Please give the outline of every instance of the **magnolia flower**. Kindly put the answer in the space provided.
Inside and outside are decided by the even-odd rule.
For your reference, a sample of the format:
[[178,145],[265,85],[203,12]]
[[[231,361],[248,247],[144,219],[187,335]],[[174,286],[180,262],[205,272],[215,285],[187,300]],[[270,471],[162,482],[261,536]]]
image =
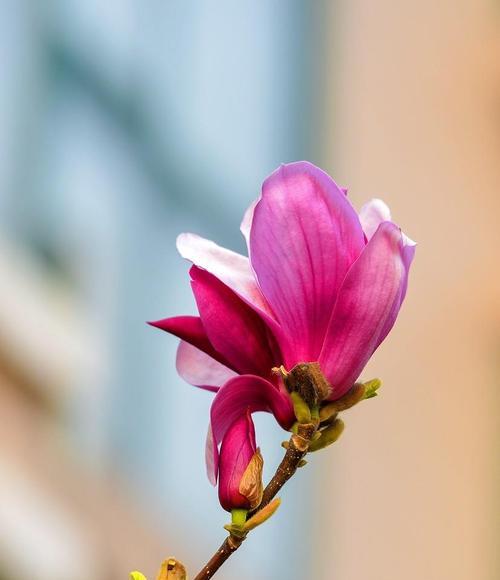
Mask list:
[[235,509],[243,509],[248,510],[256,508],[261,502],[263,490],[262,477],[263,460],[259,450],[256,446],[254,426],[249,409],[245,414],[238,418],[229,428],[223,438],[220,452],[219,465],[219,500],[223,508],[228,511]]
[[264,181],[261,197],[246,211],[241,227],[248,246],[248,258],[193,234],[180,234],[177,243],[180,254],[193,263],[190,271],[191,283],[200,316],[182,316],[161,320],[152,324],[181,338],[177,356],[177,370],[191,384],[216,393],[211,408],[207,455],[208,474],[212,482],[216,483],[218,464],[218,447],[228,429],[246,410],[271,412],[283,428],[289,429],[294,421],[293,406],[281,377],[271,370],[282,365],[288,370],[301,362],[318,362],[322,372],[331,385],[330,400],[336,400],[351,388],[371,356],[392,328],[406,293],[409,270],[416,246],[392,221],[388,207],[380,200],[371,200],[357,213],[344,191],[324,172],[308,162],[297,162],[281,166]]

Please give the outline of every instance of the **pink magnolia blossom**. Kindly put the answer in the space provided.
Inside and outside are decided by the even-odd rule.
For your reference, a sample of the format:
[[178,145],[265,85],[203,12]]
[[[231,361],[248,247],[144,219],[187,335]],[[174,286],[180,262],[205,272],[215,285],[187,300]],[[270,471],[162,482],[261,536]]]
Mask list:
[[[229,428],[224,435],[221,446],[219,462],[219,500],[223,508],[227,511],[235,509],[244,509],[249,510],[257,506],[260,502],[262,491],[262,459],[260,453],[256,447],[255,430],[249,410],[238,418]],[[245,474],[248,483],[242,486]],[[255,464],[253,470],[251,464]]]
[[218,447],[226,431],[247,409],[272,413],[283,428],[289,429],[295,419],[290,399],[281,378],[272,369],[283,364],[287,371],[300,362],[319,362],[322,371],[332,386],[331,399],[339,398],[351,388],[371,356],[392,328],[406,293],[409,268],[415,252],[415,244],[392,222],[388,207],[380,200],[373,200],[364,205],[358,214],[342,189],[324,172],[308,162],[297,162],[281,166],[265,180],[260,198],[247,210],[241,226],[248,248],[248,258],[193,234],[180,234],[177,244],[180,254],[193,263],[190,271],[191,283],[200,316],[180,316],[157,321],[154,325],[181,338],[177,356],[178,373],[192,384],[216,393],[212,405],[207,451],[208,475],[214,484],[217,477]]

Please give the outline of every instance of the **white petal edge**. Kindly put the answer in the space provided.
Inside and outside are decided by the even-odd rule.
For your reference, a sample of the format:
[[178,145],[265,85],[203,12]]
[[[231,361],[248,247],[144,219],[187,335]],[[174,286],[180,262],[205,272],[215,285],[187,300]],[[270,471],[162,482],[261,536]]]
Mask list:
[[380,224],[385,221],[392,221],[390,209],[384,201],[375,197],[363,205],[359,212],[359,219],[364,232],[368,240],[370,240]]
[[208,271],[219,279],[249,304],[270,315],[270,310],[257,284],[247,257],[220,246],[212,241],[191,233],[181,233],[177,239],[177,248],[182,257],[190,261],[196,265]]
[[258,199],[254,200],[246,210],[240,226],[240,230],[244,237],[246,241],[247,247],[249,247],[250,235],[251,228],[254,214],[255,208],[260,199],[260,196]]
[[227,381],[238,374],[212,358],[194,346],[182,340],[178,347],[176,359],[176,366],[178,374],[187,382],[192,385],[213,391],[217,390]]

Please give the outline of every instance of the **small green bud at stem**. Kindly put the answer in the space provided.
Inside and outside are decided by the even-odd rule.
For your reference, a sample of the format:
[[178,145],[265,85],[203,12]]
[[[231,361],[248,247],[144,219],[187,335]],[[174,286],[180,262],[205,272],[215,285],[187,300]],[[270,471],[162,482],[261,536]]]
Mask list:
[[382,383],[380,379],[376,378],[371,380],[364,383],[363,385],[365,389],[365,392],[364,399],[368,399],[374,397],[378,395],[377,390],[381,387]]
[[352,407],[361,401],[367,399],[377,396],[377,391],[382,384],[380,379],[373,379],[364,383],[355,383],[351,389],[344,395],[340,398],[332,402],[327,403],[321,407],[319,414],[319,419],[321,423],[329,421],[336,416],[335,415]]
[[321,408],[319,416],[320,420],[320,422],[324,422],[330,419],[336,415],[338,414],[336,402],[333,402],[328,404]]
[[339,438],[342,433],[344,428],[344,422],[340,419],[336,419],[333,423],[324,429],[320,432],[321,434],[320,438],[315,441],[312,441],[309,446],[309,451],[312,452],[318,451],[332,444]]
[[263,508],[254,514],[244,525],[244,530],[247,532],[252,530],[266,521],[276,512],[281,503],[281,498],[276,498]]
[[130,580],[147,580],[147,578],[141,573],[137,571],[134,571],[130,573]]
[[293,392],[290,394],[294,408],[294,412],[298,422],[304,424],[311,422],[311,411],[309,407],[301,396],[298,392]]

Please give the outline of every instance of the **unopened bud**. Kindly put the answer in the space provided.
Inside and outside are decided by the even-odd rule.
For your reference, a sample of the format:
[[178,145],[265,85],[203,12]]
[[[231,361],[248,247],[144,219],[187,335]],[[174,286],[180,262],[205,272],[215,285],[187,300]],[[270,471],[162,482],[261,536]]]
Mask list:
[[355,383],[351,389],[340,398],[325,405],[320,409],[320,421],[323,422],[331,418],[338,413],[346,410],[357,404],[359,402],[365,398],[365,386],[360,383]]
[[333,423],[321,431],[320,430],[321,436],[316,440],[311,442],[309,446],[309,451],[311,452],[318,451],[332,444],[339,438],[342,433],[344,429],[344,422],[340,419],[336,419]]
[[292,401],[295,415],[298,422],[304,424],[311,422],[311,410],[302,397],[298,392],[293,392],[290,394]]
[[276,512],[281,503],[281,498],[276,498],[259,511],[258,511],[244,524],[243,529],[247,532],[252,530],[266,521]]
[[134,571],[130,573],[130,580],[147,580],[147,578],[141,573],[137,571]]
[[337,406],[334,402],[324,405],[320,410],[320,422],[324,422],[329,420],[334,417],[338,414]]
[[187,576],[186,570],[183,564],[174,558],[169,558],[163,562],[158,575],[157,580],[186,580]]
[[365,389],[365,393],[364,398],[367,399],[374,397],[378,395],[377,391],[381,387],[382,383],[380,379],[376,378],[371,380],[364,383],[363,384],[363,385]]
[[236,509],[242,509],[246,510],[255,509],[261,502],[263,490],[262,476],[263,458],[256,446],[254,425],[249,411],[235,421],[227,431],[222,442],[219,461],[219,499],[222,506],[227,512]]

